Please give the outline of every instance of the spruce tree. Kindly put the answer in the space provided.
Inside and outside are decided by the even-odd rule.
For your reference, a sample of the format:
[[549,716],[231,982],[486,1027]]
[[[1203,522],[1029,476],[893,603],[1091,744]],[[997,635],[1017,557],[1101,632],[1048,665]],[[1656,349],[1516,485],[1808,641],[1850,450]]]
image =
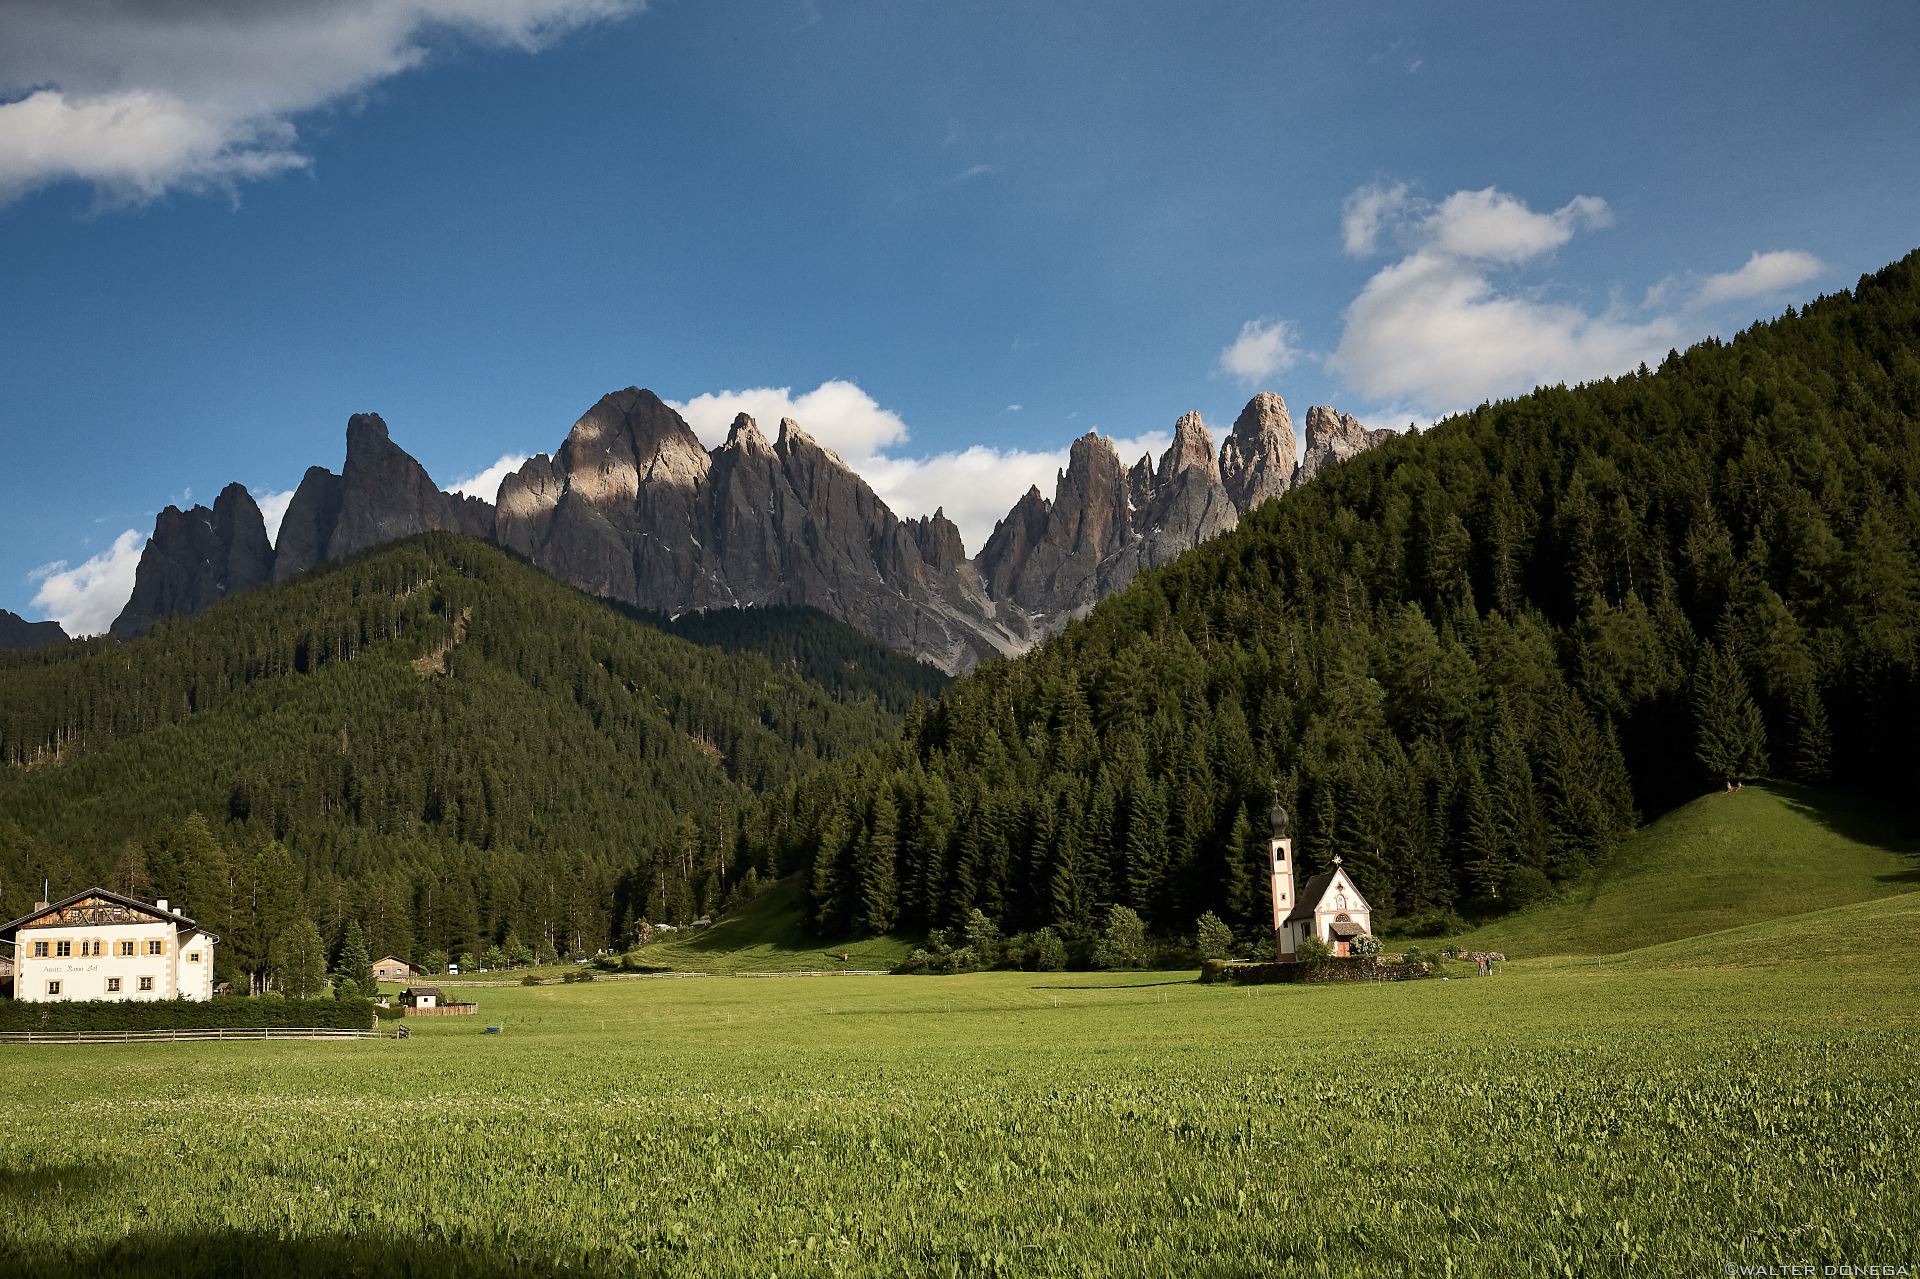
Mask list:
[[1763,774],[1767,765],[1764,721],[1736,662],[1717,649],[1708,647],[1695,674],[1693,704],[1697,759],[1710,778],[1730,791]]
[[897,921],[897,876],[898,810],[890,792],[883,789],[875,799],[870,830],[865,841],[860,870],[861,904],[859,922],[861,930],[872,935],[885,934],[893,929]]
[[335,967],[335,981],[338,992],[345,996],[364,995],[370,997],[378,992],[363,931],[358,920],[354,919],[348,922]]

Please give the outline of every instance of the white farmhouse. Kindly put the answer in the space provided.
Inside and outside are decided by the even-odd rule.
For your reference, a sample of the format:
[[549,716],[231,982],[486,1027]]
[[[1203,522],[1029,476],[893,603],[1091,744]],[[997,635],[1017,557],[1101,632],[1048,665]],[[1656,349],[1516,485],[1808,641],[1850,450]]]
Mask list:
[[15,964],[14,997],[23,1001],[210,999],[213,993],[214,948],[219,937],[200,929],[193,920],[171,910],[165,898],[149,903],[96,887],[51,904],[41,903],[27,915],[0,926],[0,943],[12,943]]

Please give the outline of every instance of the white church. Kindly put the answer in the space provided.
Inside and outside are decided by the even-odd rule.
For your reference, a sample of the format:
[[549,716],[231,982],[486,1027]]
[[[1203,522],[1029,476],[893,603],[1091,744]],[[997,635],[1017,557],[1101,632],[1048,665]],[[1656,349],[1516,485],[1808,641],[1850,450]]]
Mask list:
[[1279,961],[1292,963],[1303,940],[1315,936],[1328,944],[1336,956],[1348,956],[1353,938],[1371,934],[1369,905],[1343,867],[1341,858],[1335,854],[1332,868],[1310,878],[1295,896],[1288,812],[1276,802],[1270,814],[1271,831],[1270,856],[1274,933]]
[[113,1000],[138,1001],[168,999],[207,1000],[214,994],[214,949],[219,937],[199,928],[195,921],[170,909],[166,898],[149,903],[96,887],[52,903],[40,902],[31,913],[0,926],[0,944],[12,943],[14,963],[14,999],[26,1001]]

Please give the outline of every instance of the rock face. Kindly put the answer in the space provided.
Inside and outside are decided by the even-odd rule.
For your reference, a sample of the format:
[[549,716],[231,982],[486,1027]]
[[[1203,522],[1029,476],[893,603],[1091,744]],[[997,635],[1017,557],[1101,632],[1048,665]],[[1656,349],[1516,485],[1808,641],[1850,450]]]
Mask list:
[[1125,585],[1142,569],[1165,563],[1204,539],[1236,526],[1238,514],[1224,486],[1209,434],[1199,415],[1191,412],[1176,423],[1174,440],[1156,467],[1145,457],[1129,471],[1108,439],[1090,433],[1074,442],[1051,503],[1035,489],[1024,496],[983,546],[978,562],[991,595],[1032,615],[1028,628],[1037,634],[1051,633]]
[[1284,400],[1277,393],[1261,392],[1253,397],[1239,415],[1221,449],[1220,468],[1229,497],[1242,513],[1272,498],[1282,496],[1293,484],[1297,447],[1292,420]]
[[197,613],[229,594],[253,588],[271,580],[274,554],[258,507],[244,486],[231,483],[220,493],[212,509],[197,505],[184,512],[171,505],[162,511],[138,564],[133,592],[110,632],[126,640],[145,633],[159,618]]
[[953,526],[943,514],[901,522],[845,462],[788,419],[770,444],[754,419],[741,414],[720,447],[708,453],[679,414],[650,391],[632,387],[604,397],[575,424],[557,455],[534,457],[501,485],[495,537],[554,575],[592,592],[662,612],[775,604],[812,604],[894,647],[920,654],[949,669],[965,669],[987,655],[1019,651],[1025,632],[1003,626]]
[[57,621],[31,622],[7,610],[0,610],[0,650],[22,650],[67,643],[70,639]]
[[1314,406],[1309,409],[1305,425],[1305,448],[1295,479],[1295,484],[1310,481],[1336,462],[1355,456],[1392,437],[1395,433],[1388,429],[1369,429],[1352,416],[1324,406]]
[[789,419],[771,443],[751,417],[740,415],[719,447],[708,451],[678,412],[650,391],[631,387],[602,397],[575,423],[556,453],[534,456],[501,484],[497,505],[443,493],[373,413],[350,418],[343,471],[311,468],[295,491],[274,548],[268,548],[258,509],[243,488],[230,485],[212,510],[164,511],[140,567],[134,595],[113,631],[124,638],[140,634],[158,617],[195,611],[234,591],[289,576],[379,543],[433,529],[490,538],[585,591],[668,614],[719,607],[810,604],[888,644],[958,673],[989,657],[1019,653],[1149,569],[1236,525],[1241,514],[1390,436],[1321,406],[1307,412],[1305,455],[1296,462],[1292,420],[1280,396],[1263,392],[1248,403],[1216,456],[1211,436],[1197,412],[1180,417],[1166,453],[1125,466],[1110,440],[1091,433],[1073,442],[1051,499],[1034,487],[1019,500],[972,560],[945,511],[901,521],[845,462]]

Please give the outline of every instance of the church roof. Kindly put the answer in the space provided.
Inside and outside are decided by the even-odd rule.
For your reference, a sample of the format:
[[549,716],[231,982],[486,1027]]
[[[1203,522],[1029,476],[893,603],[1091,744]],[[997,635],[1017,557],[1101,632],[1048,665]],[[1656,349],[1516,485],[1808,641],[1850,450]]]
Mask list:
[[1357,908],[1369,909],[1363,894],[1341,866],[1337,865],[1310,878],[1301,889],[1295,905],[1283,922],[1311,921],[1332,886],[1336,877],[1343,879],[1357,900]]
[[1333,879],[1335,871],[1329,870],[1319,873],[1309,879],[1301,890],[1294,907],[1284,922],[1292,922],[1311,919],[1319,903]]

